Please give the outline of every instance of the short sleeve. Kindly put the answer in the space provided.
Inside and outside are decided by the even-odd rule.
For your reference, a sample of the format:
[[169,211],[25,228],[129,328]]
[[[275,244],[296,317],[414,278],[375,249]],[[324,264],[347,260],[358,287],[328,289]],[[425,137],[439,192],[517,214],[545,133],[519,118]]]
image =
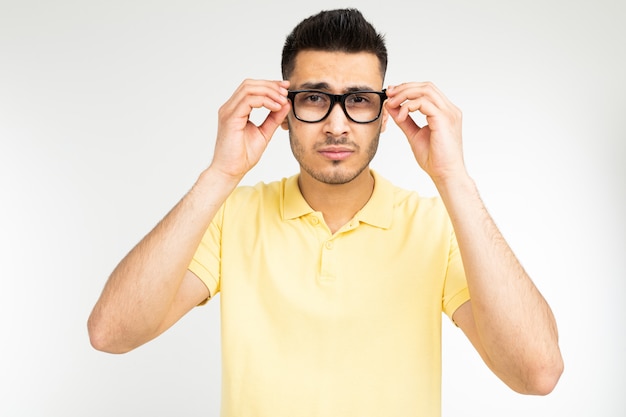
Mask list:
[[455,233],[452,230],[450,240],[450,247],[448,259],[448,265],[445,278],[442,306],[444,312],[451,320],[455,310],[471,298],[467,285],[466,277]]
[[212,297],[219,292],[220,284],[221,256],[221,237],[224,207],[222,206],[205,232],[188,268],[193,273],[206,285],[209,290]]

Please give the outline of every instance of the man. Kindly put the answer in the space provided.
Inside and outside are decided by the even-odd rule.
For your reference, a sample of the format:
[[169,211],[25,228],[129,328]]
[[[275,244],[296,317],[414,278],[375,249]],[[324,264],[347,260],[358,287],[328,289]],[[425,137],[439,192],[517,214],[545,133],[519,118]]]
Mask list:
[[[461,112],[431,83],[409,82],[382,90],[388,55],[382,38],[357,10],[324,11],[301,22],[288,37],[283,50],[282,68],[284,81],[245,80],[219,111],[218,131],[213,160],[188,193],[158,225],[117,265],[89,319],[90,342],[99,350],[126,352],[158,336],[194,307],[221,291],[223,361],[222,416],[440,416],[441,356],[440,336],[442,311],[460,327],[492,371],[518,393],[548,394],[563,372],[556,327],[550,308],[524,271],[490,218],[464,165],[461,140]],[[404,131],[419,166],[431,176],[441,198],[425,198],[393,186],[369,167],[389,117]],[[249,187],[237,187],[241,179],[258,161],[278,126],[288,129],[292,151],[301,168],[299,174],[281,181]],[[258,127],[248,120],[254,108],[267,108],[270,113]],[[429,125],[419,128],[409,114],[418,111],[424,114]]]

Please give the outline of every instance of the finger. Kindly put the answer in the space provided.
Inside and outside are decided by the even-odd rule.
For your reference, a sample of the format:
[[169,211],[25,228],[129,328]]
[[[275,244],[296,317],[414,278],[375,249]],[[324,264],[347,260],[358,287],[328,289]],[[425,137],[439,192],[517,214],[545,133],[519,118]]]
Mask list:
[[400,106],[407,101],[425,97],[433,103],[439,110],[444,111],[449,108],[451,104],[435,85],[429,82],[417,83],[406,83],[396,86],[392,86],[388,89],[389,105],[395,107]]
[[287,96],[288,92],[286,88],[279,86],[276,83],[257,85],[249,85],[241,91],[242,100],[247,101],[250,111],[254,108],[259,108],[264,107],[271,111],[279,111],[288,101]]
[[245,80],[239,87],[230,99],[220,109],[220,116],[228,118],[233,117],[247,119],[254,108],[265,108],[271,111],[278,111],[288,102],[287,97],[288,92],[287,90],[288,82],[271,81]]
[[400,107],[400,114],[408,116],[409,113],[413,112],[418,111],[423,114],[427,117],[434,117],[443,114],[441,110],[429,97],[423,96],[418,98],[406,101]]
[[276,81],[254,80],[245,80],[237,89],[233,94],[230,101],[235,102],[241,101],[250,96],[258,96],[269,97],[277,101],[282,101],[283,96],[286,100],[288,82]]
[[259,127],[259,130],[268,142],[270,138],[271,138],[279,126],[280,126],[291,109],[291,105],[288,103],[276,111],[271,111],[266,118]]
[[407,110],[400,107],[398,108],[388,108],[388,112],[396,124],[404,133],[407,137],[411,137],[421,129],[414,120],[409,114]]

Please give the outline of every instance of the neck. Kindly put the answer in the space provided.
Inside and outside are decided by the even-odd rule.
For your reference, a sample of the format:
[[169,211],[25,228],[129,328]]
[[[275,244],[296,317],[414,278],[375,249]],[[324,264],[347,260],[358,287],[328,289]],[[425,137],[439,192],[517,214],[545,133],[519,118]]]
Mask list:
[[313,209],[322,213],[326,223],[333,234],[351,220],[354,216],[369,200],[372,194],[374,186],[374,179],[368,167],[367,168],[356,177],[348,183],[340,184],[327,184],[316,180],[305,172],[301,172],[299,179],[299,188],[304,198]]

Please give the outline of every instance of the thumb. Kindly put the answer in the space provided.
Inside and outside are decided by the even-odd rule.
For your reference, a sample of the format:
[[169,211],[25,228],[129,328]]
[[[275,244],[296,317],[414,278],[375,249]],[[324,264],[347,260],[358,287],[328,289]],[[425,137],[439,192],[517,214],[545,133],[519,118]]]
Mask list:
[[403,132],[408,138],[412,137],[420,131],[421,129],[410,115],[407,109],[403,107],[398,107],[394,108],[387,108],[390,115],[396,124]]
[[288,104],[284,104],[279,111],[269,113],[266,118],[259,127],[259,130],[266,140],[266,142],[270,142],[269,141],[277,129],[283,122],[292,107]]

